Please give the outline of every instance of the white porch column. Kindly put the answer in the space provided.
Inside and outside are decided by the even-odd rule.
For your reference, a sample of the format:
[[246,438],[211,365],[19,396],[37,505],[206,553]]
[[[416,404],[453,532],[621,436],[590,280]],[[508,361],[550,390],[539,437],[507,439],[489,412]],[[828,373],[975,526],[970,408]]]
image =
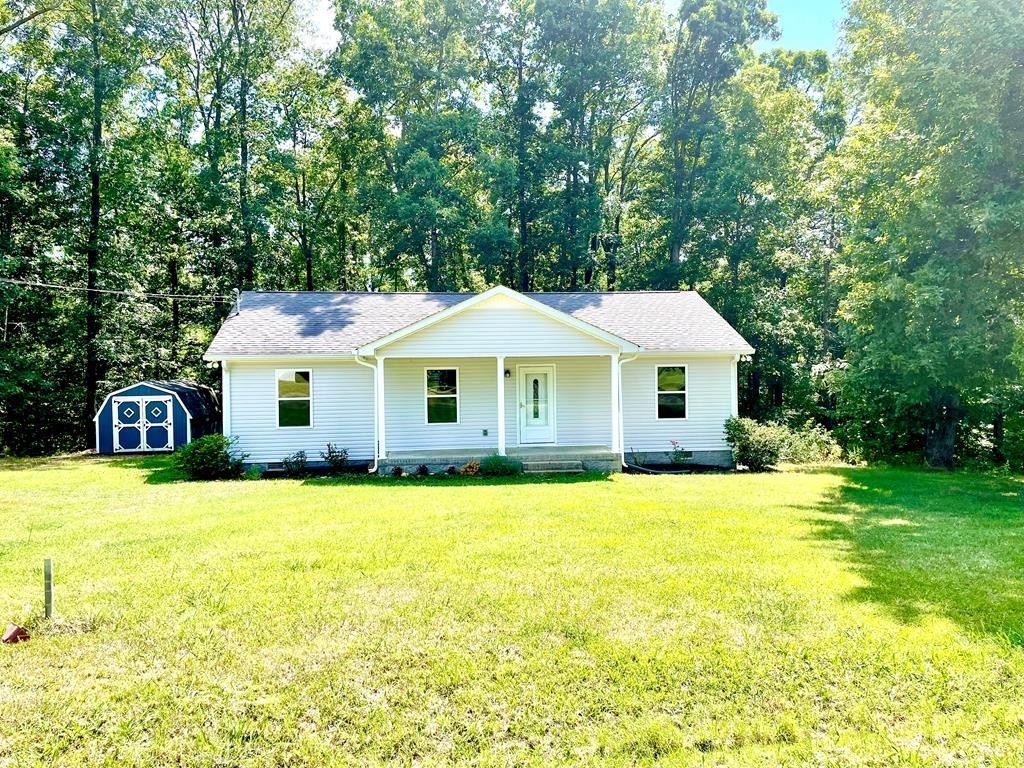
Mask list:
[[378,443],[376,448],[378,459],[386,458],[385,423],[384,372],[385,357],[378,357],[376,366],[375,379],[376,416],[377,422]]
[[611,388],[611,414],[612,420],[611,437],[612,441],[611,448],[616,451],[620,450],[621,422],[620,383],[620,357],[618,351],[610,356]]
[[497,392],[497,416],[498,420],[497,429],[497,439],[498,443],[497,450],[498,455],[506,456],[506,434],[505,411],[505,380],[504,376],[505,362],[505,356],[499,356],[496,358]]

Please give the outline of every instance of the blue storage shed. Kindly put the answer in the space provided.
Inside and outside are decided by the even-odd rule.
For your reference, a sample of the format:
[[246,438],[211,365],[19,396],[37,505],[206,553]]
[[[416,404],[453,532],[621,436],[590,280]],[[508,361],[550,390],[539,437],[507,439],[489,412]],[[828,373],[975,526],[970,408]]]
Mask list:
[[152,452],[168,452],[185,445],[191,440],[220,430],[220,410],[216,395],[209,387],[186,381],[144,381],[113,391],[106,397],[94,418],[97,452],[101,454]]

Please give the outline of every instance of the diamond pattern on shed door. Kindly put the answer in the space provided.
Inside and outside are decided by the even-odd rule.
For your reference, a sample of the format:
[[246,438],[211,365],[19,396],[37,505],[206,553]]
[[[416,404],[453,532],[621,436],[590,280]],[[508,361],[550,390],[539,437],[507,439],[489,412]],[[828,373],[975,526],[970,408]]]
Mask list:
[[146,449],[152,451],[169,451],[173,449],[173,418],[171,397],[151,397],[144,400],[144,417],[145,421],[144,438]]
[[144,450],[143,435],[143,407],[141,398],[113,398],[113,448],[115,452]]

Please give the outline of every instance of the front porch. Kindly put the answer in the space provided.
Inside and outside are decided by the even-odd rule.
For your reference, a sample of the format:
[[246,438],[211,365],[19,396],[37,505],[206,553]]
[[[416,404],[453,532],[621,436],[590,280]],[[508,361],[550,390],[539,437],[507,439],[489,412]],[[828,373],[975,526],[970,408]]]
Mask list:
[[[528,466],[550,466],[557,471],[562,466],[578,462],[587,471],[613,472],[621,470],[621,455],[607,446],[547,446],[509,446],[506,451],[507,456],[521,461]],[[397,451],[389,451],[386,459],[379,460],[380,472],[387,472],[398,465],[406,472],[414,472],[418,466],[425,465],[433,472],[443,471],[452,465],[458,468],[471,461],[479,461],[497,451],[477,448],[467,449],[452,449]]]
[[620,422],[618,409],[619,363],[617,354],[433,357],[378,356],[376,363],[377,381],[377,464],[384,472],[398,465],[410,471],[423,464],[437,471],[495,454],[512,456],[526,463],[541,465],[545,462],[576,462],[586,469],[613,471],[621,468]]

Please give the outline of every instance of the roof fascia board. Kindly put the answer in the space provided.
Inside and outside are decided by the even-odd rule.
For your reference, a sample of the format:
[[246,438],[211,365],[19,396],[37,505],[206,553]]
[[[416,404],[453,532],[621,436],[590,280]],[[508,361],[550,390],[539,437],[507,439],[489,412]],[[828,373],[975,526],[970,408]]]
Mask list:
[[731,358],[737,355],[749,355],[754,354],[755,350],[749,346],[742,348],[722,348],[702,350],[688,349],[683,348],[677,349],[644,349],[637,353],[641,357],[678,356],[683,355],[691,357],[724,357]]
[[106,406],[109,400],[115,396],[135,387],[142,385],[147,386],[162,392],[175,398],[191,420],[193,416],[179,395],[175,392],[151,383],[147,381],[141,381],[134,384],[123,387],[110,393],[105,397],[93,418],[94,422],[98,420],[98,416]]
[[354,354],[350,352],[345,354],[329,353],[296,353],[262,354],[258,355],[250,354],[204,354],[203,359],[212,362],[305,362],[309,361],[328,362],[351,362]]

